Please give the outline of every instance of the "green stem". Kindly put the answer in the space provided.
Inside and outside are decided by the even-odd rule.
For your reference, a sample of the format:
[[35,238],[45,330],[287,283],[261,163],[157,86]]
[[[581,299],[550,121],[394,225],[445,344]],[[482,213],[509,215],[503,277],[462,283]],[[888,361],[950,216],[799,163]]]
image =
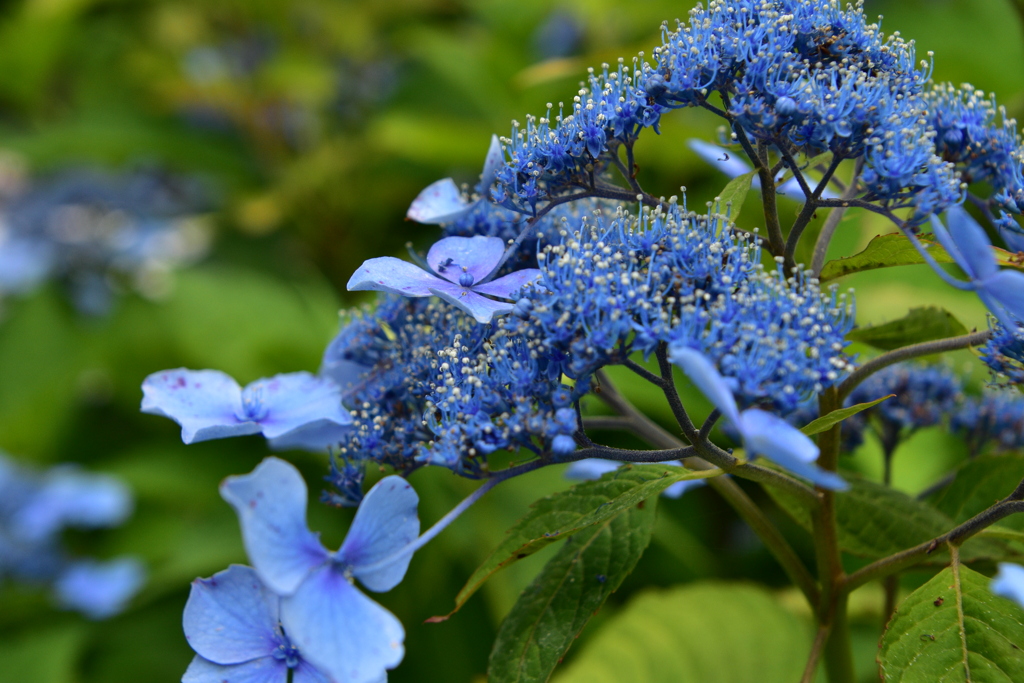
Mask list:
[[846,596],[840,595],[836,601],[832,616],[830,633],[825,646],[824,657],[824,662],[829,683],[856,683],[847,608]]

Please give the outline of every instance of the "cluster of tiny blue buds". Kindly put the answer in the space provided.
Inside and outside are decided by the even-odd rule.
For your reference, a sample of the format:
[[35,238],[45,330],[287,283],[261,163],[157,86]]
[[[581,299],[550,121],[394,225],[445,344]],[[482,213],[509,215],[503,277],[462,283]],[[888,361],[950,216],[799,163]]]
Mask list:
[[978,455],[989,449],[995,452],[1013,451],[1024,447],[1024,401],[1018,391],[1007,390],[999,392],[988,393],[980,397],[969,397],[951,417],[952,430],[964,438],[972,455]]
[[982,359],[995,375],[994,383],[999,384],[1019,385],[1024,384],[1024,329],[1019,326],[1014,329],[998,323],[993,326],[993,337],[980,349]]

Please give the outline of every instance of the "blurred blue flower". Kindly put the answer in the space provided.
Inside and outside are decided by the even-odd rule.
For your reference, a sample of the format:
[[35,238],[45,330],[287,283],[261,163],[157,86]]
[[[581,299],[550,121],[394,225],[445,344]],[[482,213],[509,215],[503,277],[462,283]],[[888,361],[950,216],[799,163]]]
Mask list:
[[189,598],[184,610],[183,625],[186,638],[197,654],[182,679],[182,683],[222,683],[226,681],[258,681],[262,683],[287,683],[289,670],[293,671],[292,683],[327,683],[330,679],[303,658],[302,653],[294,646],[281,626],[280,598],[266,587],[251,567],[233,565],[208,579],[198,579],[193,582]]
[[512,311],[513,304],[494,300],[480,295],[486,295],[508,299],[527,283],[540,277],[538,269],[523,269],[492,280],[486,280],[501,260],[506,247],[500,238],[479,236],[471,237],[446,237],[435,243],[427,253],[427,264],[434,272],[429,272],[411,263],[392,257],[377,257],[364,262],[351,277],[347,286],[349,291],[372,290],[388,292],[409,297],[423,297],[434,295],[472,315],[479,323],[490,323],[495,314],[504,314]]
[[1013,600],[1022,607],[1024,607],[1024,566],[1004,562],[998,564],[998,572],[990,584],[991,591],[997,595]]
[[[564,473],[566,478],[577,480],[591,480],[598,479],[603,475],[619,468],[623,463],[618,461],[599,458],[588,458],[571,463]],[[686,491],[706,484],[706,479],[694,479],[676,482],[667,487],[661,495],[667,498],[676,499],[680,498]],[[683,463],[677,460],[664,462],[660,464],[682,468]]]
[[352,586],[353,576],[369,589],[380,593],[392,589],[403,578],[413,553],[406,550],[419,535],[416,492],[399,476],[385,477],[365,495],[341,548],[332,554],[306,526],[307,486],[295,466],[269,456],[251,474],[230,477],[221,484],[221,495],[238,513],[245,547],[256,574],[269,589],[281,597],[280,622],[290,641],[307,660],[338,683],[375,683],[403,659],[404,628],[393,615]]
[[123,611],[131,599],[143,586],[146,576],[145,568],[141,561],[133,557],[123,557],[103,562],[88,559],[74,561],[62,572],[55,582],[54,591],[58,603],[62,608],[76,610],[95,620],[106,619]]
[[819,468],[812,463],[818,458],[819,450],[807,436],[781,418],[753,407],[740,413],[729,386],[705,355],[691,348],[678,344],[672,344],[669,351],[670,360],[681,368],[694,384],[735,428],[739,432],[750,457],[762,455],[822,488],[841,490],[848,488],[848,484],[836,474]]
[[315,436],[321,440],[321,450],[340,440],[352,418],[341,402],[340,389],[328,378],[317,377],[305,372],[283,374],[253,382],[243,389],[227,374],[214,370],[195,371],[180,368],[150,374],[143,383],[142,411],[171,418],[182,426],[182,440],[187,444],[212,439],[261,433],[269,439],[292,438],[294,442],[309,443]]

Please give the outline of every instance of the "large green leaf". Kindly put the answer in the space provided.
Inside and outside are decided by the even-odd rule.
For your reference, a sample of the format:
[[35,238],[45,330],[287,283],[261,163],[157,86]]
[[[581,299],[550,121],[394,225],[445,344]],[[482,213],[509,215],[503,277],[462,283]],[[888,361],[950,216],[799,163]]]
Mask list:
[[847,334],[847,340],[864,343],[882,350],[890,350],[912,344],[963,335],[968,332],[965,326],[946,310],[935,307],[921,307],[912,309],[905,317],[884,324],[856,329]]
[[[847,475],[851,488],[837,495],[835,504],[839,543],[842,550],[863,557],[880,558],[926,542],[952,529],[957,523],[930,505],[895,489]],[[764,487],[770,496],[805,529],[811,530],[810,511],[796,499],[774,487]],[[972,539],[964,546],[963,559],[998,558],[1010,554],[1004,543],[988,539]],[[949,561],[945,549],[936,549],[933,561]]]
[[[655,465],[622,467],[596,481],[583,482],[569,489],[538,500],[527,515],[509,530],[505,538],[484,562],[474,572],[456,598],[455,613],[488,578],[500,569],[534,553],[551,543],[592,525],[602,523],[644,500],[659,493],[673,483],[706,475]],[[435,621],[444,619],[436,616]]]
[[[933,505],[958,523],[963,522],[986,509],[1008,495],[1024,477],[1024,455],[1009,454],[996,456],[982,456],[965,463],[956,474],[956,479],[934,499]],[[1024,531],[1024,515],[1016,514],[1000,520],[999,525],[1018,530]]]
[[492,683],[519,683],[547,681],[558,664],[589,620],[633,570],[650,541],[654,526],[657,497],[622,510],[616,515],[571,536],[520,597],[502,624],[492,649],[487,678]]
[[814,420],[800,429],[805,435],[814,435],[827,430],[836,424],[856,414],[873,407],[886,400],[895,396],[891,394],[869,402],[857,404],[844,408],[835,410]]
[[[903,234],[893,233],[874,237],[863,251],[851,256],[838,259],[826,263],[821,272],[819,279],[823,282],[835,279],[852,273],[880,268],[919,264],[925,262],[909,240]],[[924,238],[919,238],[922,243],[928,247],[930,252],[938,263],[953,263],[952,258],[936,243]]]
[[745,199],[750,190],[756,171],[752,171],[733,178],[729,181],[718,196],[722,209],[725,210],[727,205],[731,205],[730,214],[730,220],[735,223],[738,219]]
[[882,639],[879,660],[883,680],[887,683],[951,683],[955,682],[1016,683],[1024,680],[1024,609],[1009,600],[993,595],[989,589],[990,578],[963,566],[945,569],[906,598],[898,607]]
[[762,588],[747,584],[708,582],[643,593],[609,621],[554,680],[558,683],[678,683],[792,683],[800,679],[810,648],[810,631],[801,620],[780,606],[771,594]]

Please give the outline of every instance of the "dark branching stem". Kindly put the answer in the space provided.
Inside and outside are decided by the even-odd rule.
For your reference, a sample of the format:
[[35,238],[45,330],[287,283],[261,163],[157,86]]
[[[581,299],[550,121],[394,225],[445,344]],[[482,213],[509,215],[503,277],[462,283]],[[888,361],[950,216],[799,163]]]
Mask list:
[[[783,535],[735,481],[727,477],[717,476],[707,480],[709,485],[746,521],[773,554],[795,585],[799,587],[811,606],[816,605],[819,599],[819,589],[813,577]],[[679,449],[684,447],[683,442],[652,421],[618,393],[612,384],[602,373],[598,373],[601,389],[598,395],[611,407],[632,422],[631,431],[653,445]],[[729,459],[723,469],[739,476],[786,489],[812,506],[816,504],[815,494],[809,488],[781,473],[749,464],[729,467],[729,461],[734,464],[739,461],[711,444],[711,448],[716,450]],[[703,457],[684,458],[684,463],[689,469],[706,470],[714,466]]]
[[[843,207],[833,207],[823,225],[815,244],[812,257],[811,270],[813,276],[818,277],[825,264],[828,248],[833,236],[847,209]],[[849,184],[843,191],[842,200],[851,201],[857,194],[858,179],[863,168],[864,158],[859,156],[855,163],[854,171]]]
[[708,438],[712,429],[722,414],[720,412],[716,407],[709,415],[700,428],[699,439],[700,442],[706,441]]
[[849,575],[844,583],[843,590],[847,593],[868,582],[879,579],[901,571],[922,561],[945,544],[959,546],[988,527],[1010,515],[1024,511],[1024,481],[1021,481],[1012,493],[1001,501],[946,533],[927,542],[876,561]]
[[794,255],[800,239],[807,226],[810,222],[819,206],[819,199],[844,158],[838,154],[835,154],[817,186],[812,191],[807,184],[805,179],[795,161],[789,153],[783,149],[782,153],[784,158],[800,184],[805,194],[806,201],[800,213],[797,217],[790,231],[786,245],[784,267],[787,274],[795,265]]
[[734,123],[732,129],[737,139],[757,171],[760,184],[769,251],[775,256],[783,256],[785,252],[785,244],[778,215],[776,190],[772,170],[758,152],[753,148],[742,127]]
[[982,344],[989,340],[993,334],[989,329],[960,336],[915,344],[895,349],[871,359],[859,367],[838,386],[838,394],[840,402],[848,396],[856,387],[873,374],[889,366],[902,361],[929,355],[968,348]]

